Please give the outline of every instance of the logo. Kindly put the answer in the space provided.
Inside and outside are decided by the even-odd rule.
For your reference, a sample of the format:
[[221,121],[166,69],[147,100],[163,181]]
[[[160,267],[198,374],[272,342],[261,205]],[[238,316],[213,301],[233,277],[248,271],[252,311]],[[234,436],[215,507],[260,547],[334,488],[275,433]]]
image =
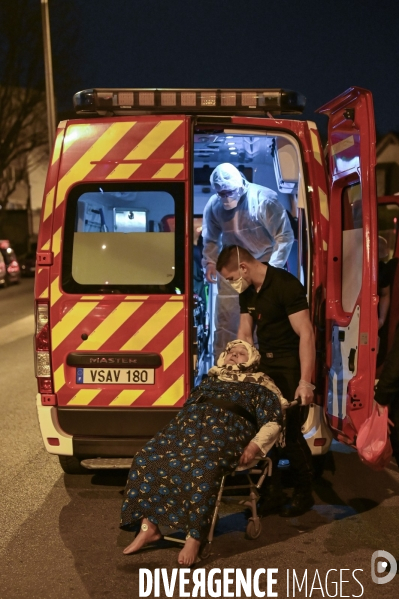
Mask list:
[[[393,580],[397,572],[397,561],[391,553],[382,550],[378,550],[373,553],[371,559],[371,573],[372,581],[377,584],[385,584]],[[379,574],[386,573],[384,576],[379,576]]]
[[89,358],[90,364],[135,364],[139,361],[135,358],[113,357],[96,357],[94,358]]

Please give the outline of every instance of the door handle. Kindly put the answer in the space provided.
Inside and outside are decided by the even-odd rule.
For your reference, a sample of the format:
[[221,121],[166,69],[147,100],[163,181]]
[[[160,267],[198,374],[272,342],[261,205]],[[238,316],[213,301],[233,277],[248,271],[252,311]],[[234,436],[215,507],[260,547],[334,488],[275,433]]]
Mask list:
[[355,368],[355,363],[356,349],[352,348],[351,349],[349,354],[348,363],[348,369],[352,372],[354,372]]

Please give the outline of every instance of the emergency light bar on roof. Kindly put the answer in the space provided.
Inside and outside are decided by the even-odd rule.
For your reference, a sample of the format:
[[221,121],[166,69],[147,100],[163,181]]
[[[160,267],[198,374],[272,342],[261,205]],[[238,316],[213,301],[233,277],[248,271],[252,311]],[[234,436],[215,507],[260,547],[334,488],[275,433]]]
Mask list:
[[301,114],[305,108],[306,98],[301,94],[292,90],[274,89],[217,90],[207,89],[109,89],[95,88],[81,91],[75,94],[73,99],[75,111],[78,115],[88,116],[93,115],[131,115],[160,113],[231,114],[243,114],[261,116],[266,116],[268,112],[275,115],[284,114]]

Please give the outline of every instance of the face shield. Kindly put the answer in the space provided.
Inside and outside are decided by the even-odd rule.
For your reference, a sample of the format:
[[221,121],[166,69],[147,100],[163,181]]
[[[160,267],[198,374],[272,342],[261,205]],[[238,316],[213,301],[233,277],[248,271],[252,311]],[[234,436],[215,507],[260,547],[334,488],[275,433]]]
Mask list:
[[229,163],[224,163],[217,166],[212,173],[210,179],[211,186],[219,196],[225,209],[228,210],[234,209],[242,196],[246,191],[247,183],[241,172],[236,167]]
[[224,209],[229,210],[233,209],[236,207],[241,196],[240,190],[236,189],[232,190],[223,190],[217,192],[222,202]]

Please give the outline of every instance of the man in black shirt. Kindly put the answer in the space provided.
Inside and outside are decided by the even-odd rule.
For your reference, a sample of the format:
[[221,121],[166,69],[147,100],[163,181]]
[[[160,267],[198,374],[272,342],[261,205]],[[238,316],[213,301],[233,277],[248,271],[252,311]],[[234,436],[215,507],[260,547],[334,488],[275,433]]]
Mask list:
[[[315,360],[315,346],[313,329],[310,321],[305,289],[296,277],[283,270],[257,260],[244,248],[237,246],[227,246],[221,252],[216,266],[221,275],[227,279],[240,294],[240,323],[237,337],[253,344],[253,332],[256,327],[261,359],[259,369],[272,378],[288,401],[300,398],[302,406],[313,402],[313,386],[311,381]],[[279,512],[284,516],[297,516],[311,508],[314,503],[312,495],[312,470],[311,452],[301,432],[300,407],[296,406],[287,410],[286,433],[286,452],[296,477],[293,497],[290,505]],[[261,509],[265,511],[282,503],[284,498],[278,479],[274,479]]]
[[390,433],[390,437],[394,456],[399,466],[399,323],[396,328],[392,346],[385,359],[381,374],[378,382],[375,388],[375,400],[380,406],[389,406],[389,416],[394,425]]

